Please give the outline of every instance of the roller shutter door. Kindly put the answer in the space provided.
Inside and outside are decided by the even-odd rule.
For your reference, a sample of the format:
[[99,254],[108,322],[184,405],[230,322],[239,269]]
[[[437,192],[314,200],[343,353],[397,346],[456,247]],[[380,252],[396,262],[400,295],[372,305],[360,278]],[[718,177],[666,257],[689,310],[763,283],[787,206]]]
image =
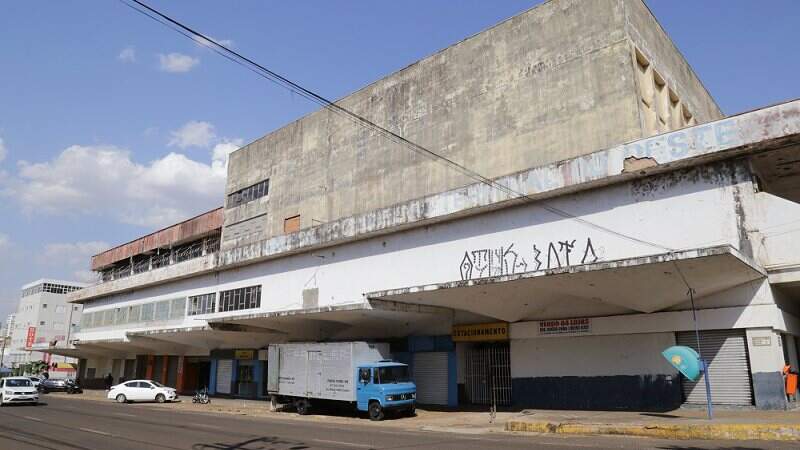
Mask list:
[[233,360],[217,360],[216,385],[216,393],[223,394],[231,394],[231,389],[233,370]]
[[417,402],[421,404],[438,405],[447,405],[448,401],[448,352],[422,352],[413,354],[413,377],[417,387]]
[[[753,405],[752,388],[745,332],[744,330],[711,330],[701,332],[701,356],[709,362],[709,372],[711,380],[712,403],[722,405]],[[703,375],[697,382],[693,382],[681,376],[684,399],[685,403],[696,404],[702,404],[706,403],[705,388],[705,379]],[[694,332],[678,332],[675,337],[678,345],[686,346],[696,349],[696,338]]]

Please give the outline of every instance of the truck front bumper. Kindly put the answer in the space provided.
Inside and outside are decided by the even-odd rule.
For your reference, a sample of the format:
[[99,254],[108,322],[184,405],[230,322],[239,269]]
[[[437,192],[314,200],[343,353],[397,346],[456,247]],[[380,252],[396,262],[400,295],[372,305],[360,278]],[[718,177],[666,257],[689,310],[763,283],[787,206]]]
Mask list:
[[389,410],[404,410],[413,409],[415,406],[415,402],[414,398],[409,400],[391,401],[385,401],[381,404],[383,408]]

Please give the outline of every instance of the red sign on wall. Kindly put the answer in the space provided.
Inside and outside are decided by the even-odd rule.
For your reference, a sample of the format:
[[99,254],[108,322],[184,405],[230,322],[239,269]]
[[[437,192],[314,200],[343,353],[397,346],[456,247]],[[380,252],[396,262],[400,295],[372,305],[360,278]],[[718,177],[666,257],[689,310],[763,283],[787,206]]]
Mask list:
[[36,327],[28,327],[25,346],[26,348],[30,348],[33,344],[35,340],[36,331]]

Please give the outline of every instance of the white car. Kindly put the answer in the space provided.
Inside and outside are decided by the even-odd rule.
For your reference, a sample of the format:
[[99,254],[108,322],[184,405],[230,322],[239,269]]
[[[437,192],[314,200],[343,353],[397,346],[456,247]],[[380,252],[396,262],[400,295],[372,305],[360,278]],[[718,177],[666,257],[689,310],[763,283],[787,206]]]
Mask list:
[[28,376],[30,377],[25,377],[29,379],[34,387],[38,389],[38,388],[41,383],[42,379],[38,377],[34,376]]
[[111,387],[106,398],[115,400],[119,403],[124,403],[138,401],[154,401],[160,403],[167,401],[176,401],[178,397],[176,389],[165,386],[158,382],[150,380],[131,380]]
[[0,379],[0,406],[13,403],[30,403],[37,404],[39,400],[39,394],[29,377],[17,376],[19,377],[8,377]]

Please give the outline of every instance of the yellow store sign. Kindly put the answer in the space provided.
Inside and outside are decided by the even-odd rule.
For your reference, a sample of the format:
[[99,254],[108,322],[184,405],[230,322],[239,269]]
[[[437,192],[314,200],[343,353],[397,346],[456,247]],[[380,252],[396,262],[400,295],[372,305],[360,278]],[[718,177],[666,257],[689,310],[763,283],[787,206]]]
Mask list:
[[240,360],[246,360],[253,359],[254,357],[254,351],[252,350],[236,350],[235,353],[235,359]]
[[493,341],[503,341],[509,339],[509,327],[507,322],[498,322],[496,323],[490,323],[467,325],[457,325],[453,327],[452,338],[453,342],[470,342]]

